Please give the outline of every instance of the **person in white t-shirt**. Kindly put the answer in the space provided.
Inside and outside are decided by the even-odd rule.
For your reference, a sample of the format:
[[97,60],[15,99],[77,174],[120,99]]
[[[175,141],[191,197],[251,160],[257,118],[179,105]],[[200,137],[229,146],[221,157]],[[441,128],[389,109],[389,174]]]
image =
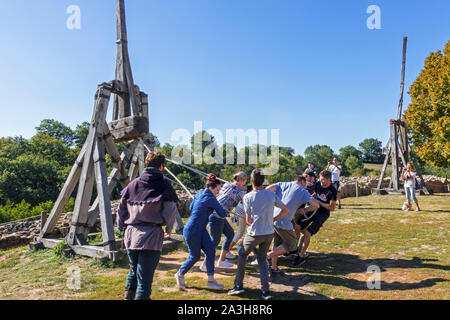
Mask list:
[[338,160],[335,156],[331,164],[329,161],[326,169],[331,172],[332,176],[332,184],[335,188],[337,192],[338,209],[341,209],[341,195],[339,183],[340,183],[340,175],[342,171],[342,167],[339,163],[338,165]]
[[418,201],[415,195],[416,173],[417,172],[413,172],[413,167],[411,163],[409,163],[408,162],[406,170],[404,167],[402,170],[401,180],[405,181],[404,182],[404,185],[406,197],[408,203],[407,207],[407,211],[411,210],[411,195],[416,205],[416,210],[414,211],[420,211]]

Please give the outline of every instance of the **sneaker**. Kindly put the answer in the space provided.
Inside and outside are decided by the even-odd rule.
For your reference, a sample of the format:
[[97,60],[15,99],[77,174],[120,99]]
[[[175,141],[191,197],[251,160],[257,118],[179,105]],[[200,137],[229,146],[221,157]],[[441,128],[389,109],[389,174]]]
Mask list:
[[421,211],[418,207],[417,209],[416,207],[415,212],[417,212]]
[[217,267],[228,268],[232,268],[235,266],[228,261],[229,260],[224,260],[224,261],[219,260],[216,265]]
[[206,287],[208,289],[224,289],[224,286],[219,283],[215,280],[211,281],[208,281]]
[[257,259],[254,259],[251,263],[250,261],[250,265],[258,265],[259,264]]
[[205,262],[203,262],[200,267],[200,270],[204,272],[207,272],[207,268]]
[[234,288],[228,291],[228,295],[235,295],[243,293],[245,291],[243,287],[241,286],[235,286]]
[[297,254],[298,252],[297,248],[296,250],[294,250],[290,252],[284,253],[283,255],[287,257],[291,255]]
[[272,298],[272,293],[269,291],[263,291],[262,294],[262,296],[261,296],[263,300],[268,300]]
[[180,275],[179,272],[177,272],[174,277],[175,277],[177,285],[180,288],[185,288],[183,289],[187,288],[185,286],[185,281],[184,276]]
[[299,266],[305,263],[306,261],[306,256],[304,257],[297,256],[292,263],[293,266]]
[[341,204],[338,204],[338,209],[342,209]]
[[277,268],[278,269],[271,269],[270,271],[270,275],[272,278],[276,278],[275,277],[284,275],[284,273],[281,269]]
[[229,251],[226,255],[226,258],[229,259],[236,259],[237,257],[238,256],[234,255],[230,252]]

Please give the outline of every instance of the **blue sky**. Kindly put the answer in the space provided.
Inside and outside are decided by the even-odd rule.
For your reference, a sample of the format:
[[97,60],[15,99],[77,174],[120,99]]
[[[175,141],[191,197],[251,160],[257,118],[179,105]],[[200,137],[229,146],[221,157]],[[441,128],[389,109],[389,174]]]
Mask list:
[[[386,143],[388,136],[388,119],[396,116],[399,94],[403,35],[408,36],[406,76],[406,92],[423,67],[425,58],[433,51],[442,50],[450,37],[450,1],[362,0],[335,1],[215,0],[134,0],[126,2],[130,57],[135,81],[150,97],[150,129],[163,142],[175,143],[169,139],[175,129],[184,128],[193,133],[195,120],[202,120],[204,129],[217,128],[225,134],[226,129],[280,129],[280,145],[291,146],[300,155],[308,145],[325,144],[336,150],[349,144],[357,146],[364,138],[377,138]],[[92,118],[93,96],[98,83],[114,79],[116,49],[115,40],[115,0],[0,0],[0,57],[2,64],[0,71],[1,116],[0,137],[21,135],[30,139],[42,119],[53,118],[73,127]],[[81,10],[81,30],[69,30],[66,26],[68,5],[78,5]],[[369,30],[366,25],[368,5],[378,5],[381,10],[381,30]],[[406,93],[404,108],[411,101]]]

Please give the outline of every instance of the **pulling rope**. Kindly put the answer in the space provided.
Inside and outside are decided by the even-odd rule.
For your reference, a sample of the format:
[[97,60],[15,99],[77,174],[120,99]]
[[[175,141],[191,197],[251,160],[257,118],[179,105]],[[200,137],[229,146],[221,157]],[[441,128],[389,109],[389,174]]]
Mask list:
[[[204,177],[208,177],[208,174],[200,170],[192,168],[188,166],[178,162],[170,159],[166,157],[166,160],[174,164],[178,165],[194,172]],[[174,173],[173,173],[165,166],[164,168],[176,181],[189,195],[193,200],[195,198],[194,197],[187,187],[178,179]],[[148,152],[152,152],[152,151],[144,142],[141,138],[139,138],[140,142],[144,145]],[[225,210],[228,214],[236,215],[235,213],[231,211]],[[218,177],[217,178],[217,179],[223,182],[230,182],[225,180]],[[137,157],[141,160],[142,160],[138,155]],[[127,147],[126,150],[130,151]],[[221,218],[221,217],[217,215],[217,217]]]

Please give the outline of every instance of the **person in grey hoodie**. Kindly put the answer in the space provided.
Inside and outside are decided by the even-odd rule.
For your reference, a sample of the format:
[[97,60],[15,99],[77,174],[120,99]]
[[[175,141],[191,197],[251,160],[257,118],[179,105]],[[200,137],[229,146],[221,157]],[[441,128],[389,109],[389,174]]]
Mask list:
[[[125,300],[150,300],[152,283],[155,270],[159,262],[164,238],[168,238],[173,227],[177,210],[176,203],[178,199],[177,195],[170,183],[162,174],[165,164],[165,156],[159,152],[150,152],[147,156],[145,161],[146,167],[143,173],[129,184],[121,193],[122,198],[119,205],[117,217],[117,224],[120,231],[124,231],[124,244],[129,258],[130,268],[125,287]],[[166,226],[166,231],[161,227]]]

